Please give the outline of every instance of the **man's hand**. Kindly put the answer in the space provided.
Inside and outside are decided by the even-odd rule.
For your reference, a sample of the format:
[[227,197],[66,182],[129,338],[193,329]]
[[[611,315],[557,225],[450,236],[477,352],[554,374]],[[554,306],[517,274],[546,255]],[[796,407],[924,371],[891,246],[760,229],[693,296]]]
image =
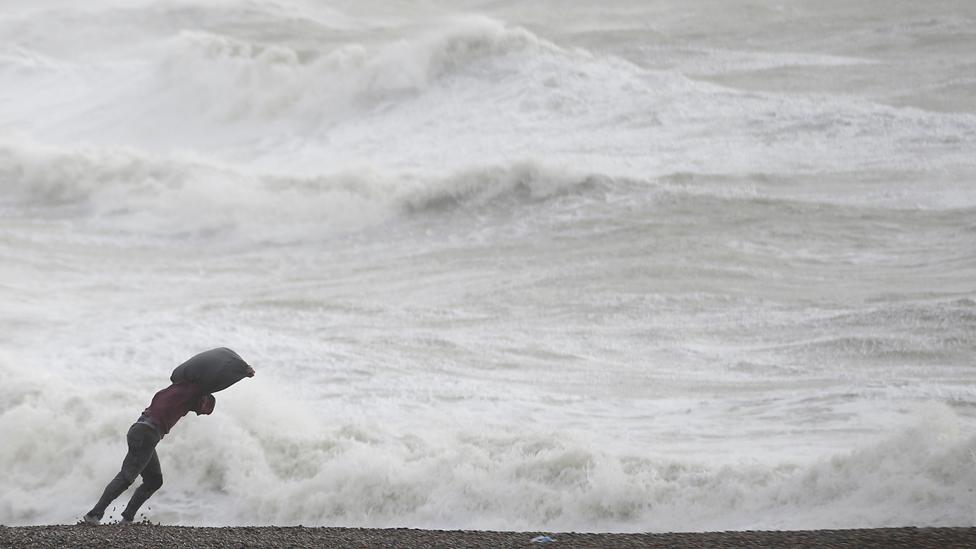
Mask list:
[[255,371],[252,367],[248,366],[247,365],[246,376],[247,377],[254,377],[255,373]]
[[201,396],[200,400],[194,410],[197,415],[210,415],[214,411],[215,405],[215,397],[211,394],[206,394]]

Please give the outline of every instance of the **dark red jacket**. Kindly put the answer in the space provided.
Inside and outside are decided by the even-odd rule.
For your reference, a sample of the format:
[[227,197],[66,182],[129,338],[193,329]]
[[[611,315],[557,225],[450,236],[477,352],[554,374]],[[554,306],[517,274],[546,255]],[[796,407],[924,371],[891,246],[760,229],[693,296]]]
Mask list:
[[206,392],[195,383],[175,383],[155,394],[149,407],[144,410],[143,414],[151,419],[159,429],[161,435],[165,435],[178,421],[190,411],[194,411],[199,415],[209,415],[213,411],[215,404],[215,399],[213,395]]

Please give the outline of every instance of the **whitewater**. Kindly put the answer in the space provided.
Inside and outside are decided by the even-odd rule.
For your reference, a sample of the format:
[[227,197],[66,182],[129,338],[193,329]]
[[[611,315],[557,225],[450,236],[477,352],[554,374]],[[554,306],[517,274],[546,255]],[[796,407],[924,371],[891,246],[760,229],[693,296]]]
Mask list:
[[976,510],[976,4],[966,1],[512,1],[99,0],[83,2],[3,2],[0,28],[0,525],[73,523],[91,506],[122,461],[126,430],[180,362],[205,349],[227,345],[253,364],[258,375],[218,394],[213,416],[184,418],[158,446],[165,484],[143,509],[148,520],[167,524],[348,526],[628,532],[974,525]]

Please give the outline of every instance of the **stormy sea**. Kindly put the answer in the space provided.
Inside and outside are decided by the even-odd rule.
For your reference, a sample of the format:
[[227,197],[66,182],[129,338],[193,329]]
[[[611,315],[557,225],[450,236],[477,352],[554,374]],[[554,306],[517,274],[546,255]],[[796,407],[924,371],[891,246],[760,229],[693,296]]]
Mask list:
[[184,417],[157,447],[166,484],[142,510],[151,522],[204,526],[281,525],[605,532],[972,526],[976,515],[976,5],[969,0],[611,0],[342,0],[3,1],[0,14],[0,525],[71,524],[89,509],[122,463],[126,430],[181,361],[207,348],[229,346],[255,367],[257,375],[217,394],[214,415]]

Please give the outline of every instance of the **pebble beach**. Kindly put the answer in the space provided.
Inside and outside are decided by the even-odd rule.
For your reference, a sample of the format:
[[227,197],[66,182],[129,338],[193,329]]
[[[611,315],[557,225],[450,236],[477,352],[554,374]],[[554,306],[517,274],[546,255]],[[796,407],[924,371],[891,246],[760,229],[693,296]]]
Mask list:
[[[377,548],[410,547],[443,548],[463,547],[476,548],[538,547],[569,548],[623,547],[630,548],[771,548],[780,547],[803,548],[960,548],[976,546],[976,528],[897,528],[791,531],[751,531],[695,533],[615,534],[593,533],[561,533],[443,530],[279,527],[191,527],[136,524],[127,526],[109,525],[94,527],[88,525],[16,527],[0,527],[0,548],[39,549],[66,547],[121,548],[145,547],[190,548],[243,547],[251,548],[336,547]],[[545,535],[554,541],[545,543],[531,542],[534,538]]]

